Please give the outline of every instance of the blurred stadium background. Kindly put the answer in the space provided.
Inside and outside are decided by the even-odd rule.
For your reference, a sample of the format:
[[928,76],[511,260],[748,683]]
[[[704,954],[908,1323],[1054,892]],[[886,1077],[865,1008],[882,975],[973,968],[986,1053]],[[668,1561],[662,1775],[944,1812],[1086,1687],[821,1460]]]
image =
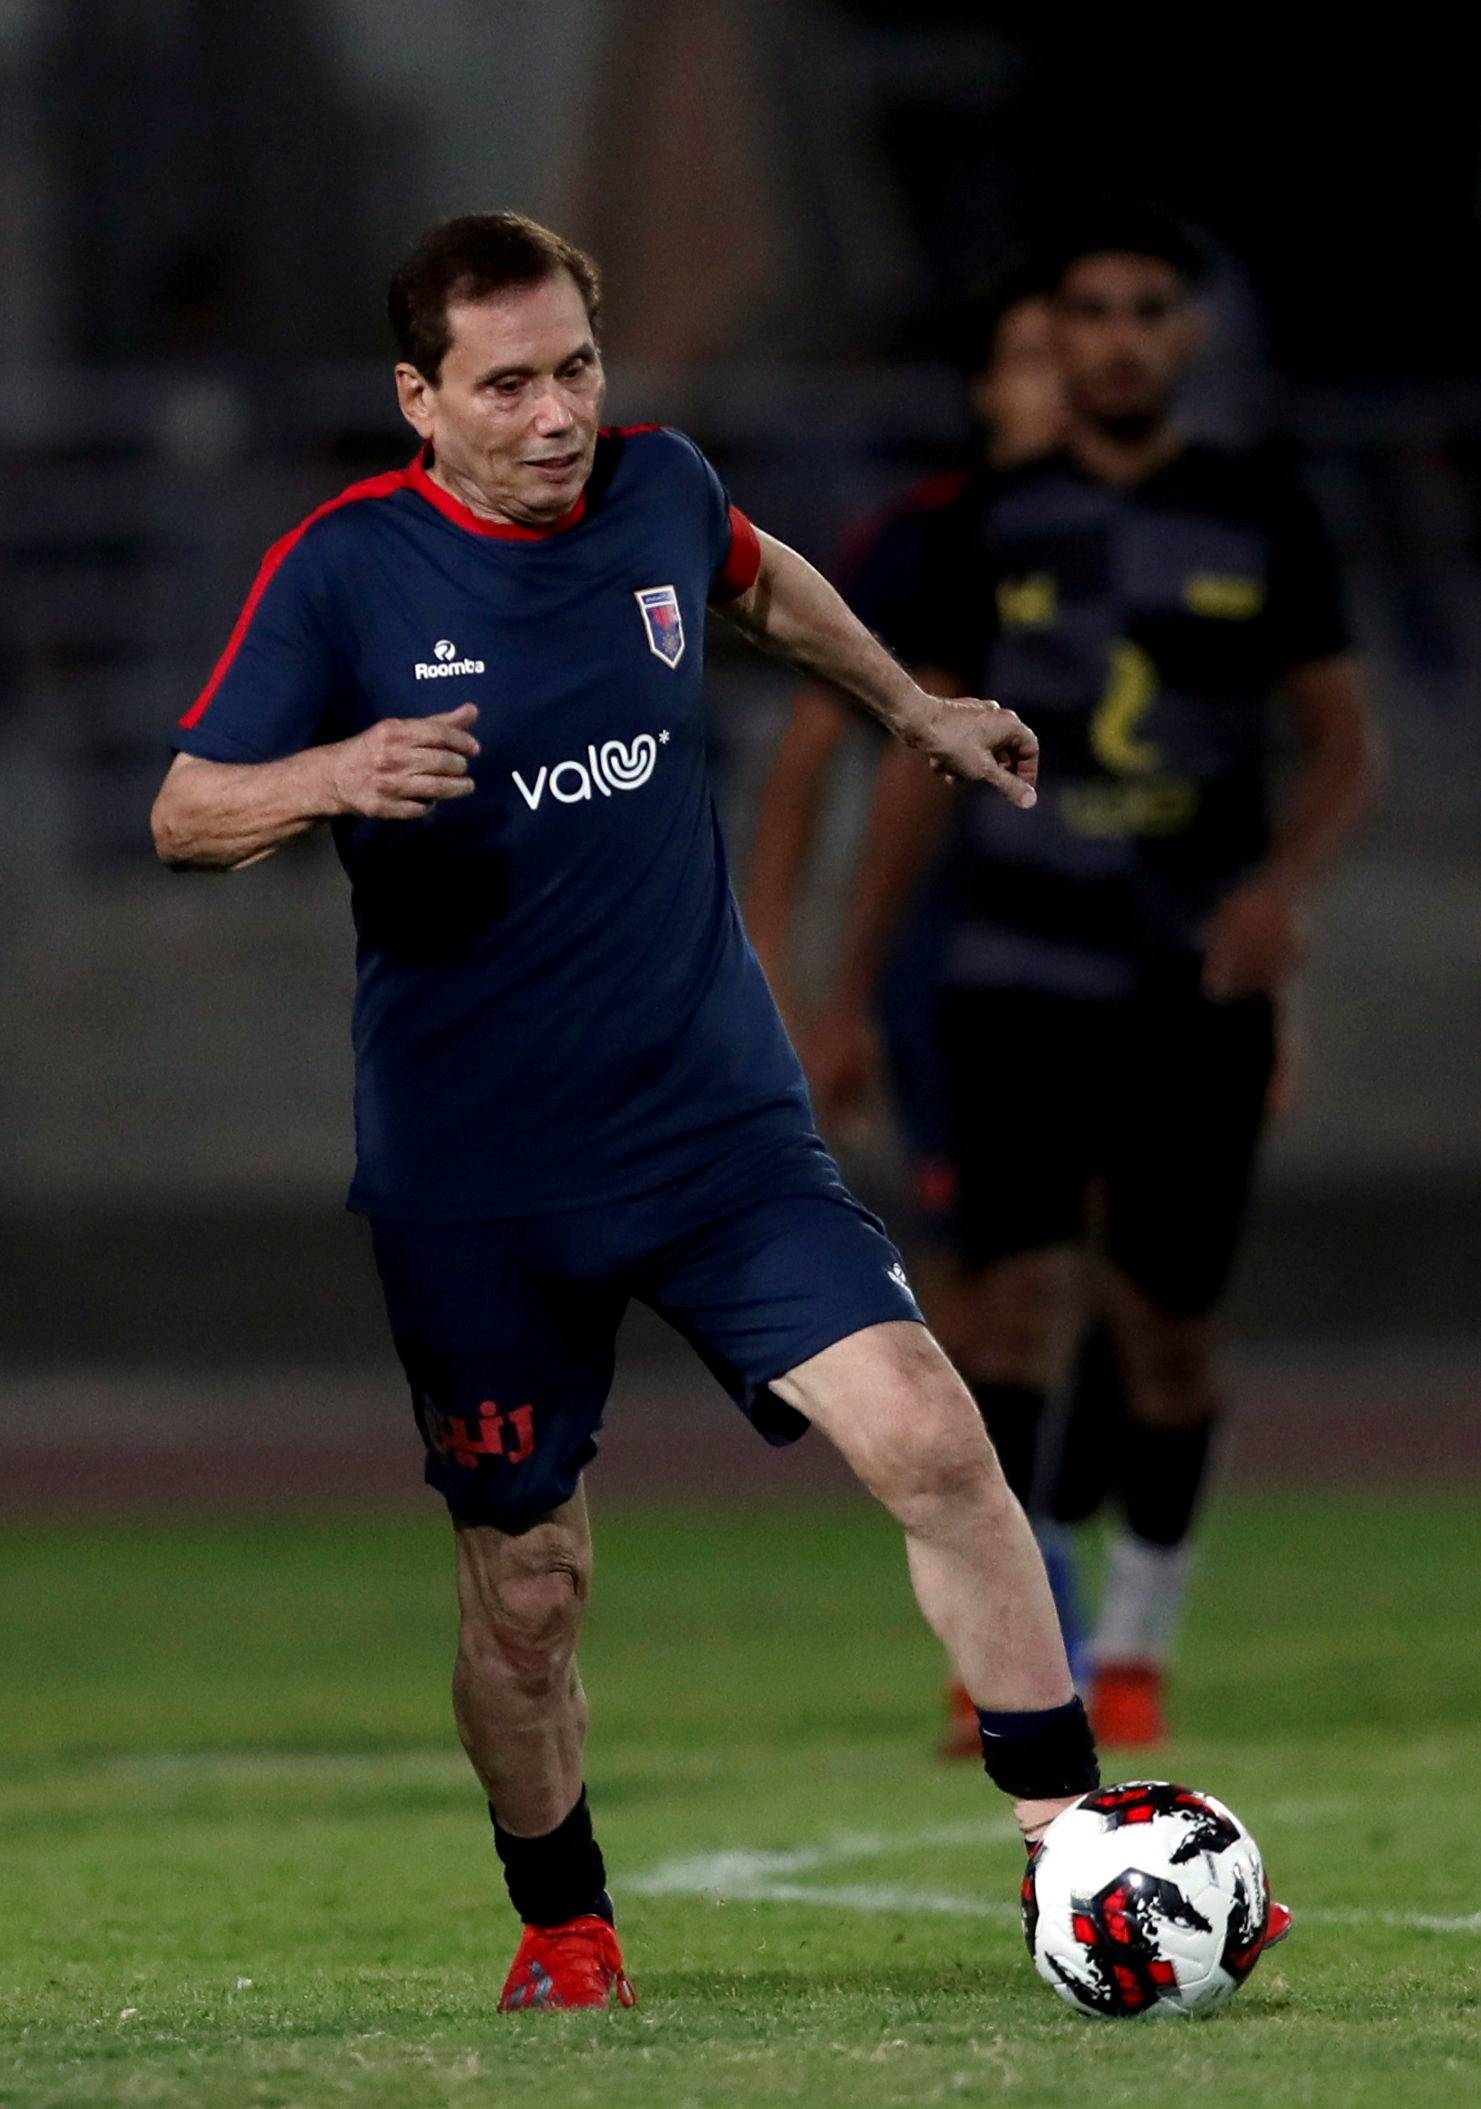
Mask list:
[[[494,202],[531,210],[594,248],[607,273],[613,411],[685,424],[715,455],[750,513],[824,563],[845,526],[960,446],[960,394],[939,350],[941,316],[1004,259],[1045,205],[1115,184],[1153,194],[1203,227],[1217,252],[1216,337],[1189,408],[1200,429],[1236,438],[1273,430],[1298,444],[1337,532],[1395,761],[1383,803],[1331,887],[1321,948],[1300,995],[1301,1089],[1274,1137],[1232,1324],[1246,1463],[1452,1472],[1480,1466],[1477,1190],[1481,1175],[1479,812],[1481,808],[1481,348],[1475,84],[1440,48],[1311,42],[1207,52],[1191,30],[1065,25],[1029,10],[805,0],[563,0],[538,8],[439,0],[408,26],[392,0],[0,0],[0,179],[7,273],[0,318],[0,763],[8,796],[0,849],[0,1305],[0,1499],[90,1504],[121,1493],[415,1491],[415,1454],[358,1227],[339,1211],[349,1158],[347,913],[325,841],[230,883],[171,880],[153,862],[145,821],[171,723],[216,655],[263,547],[343,482],[405,457],[380,316],[386,266],[426,222]],[[611,1472],[727,1475],[752,1455],[684,1354],[640,1327],[628,1362]],[[718,644],[713,737],[738,860],[787,689],[774,671]],[[828,883],[860,810],[857,774],[838,800],[810,931],[821,960],[838,906]],[[855,1170],[887,1204],[896,1174],[886,1140]],[[772,1486],[792,1468],[754,1459]]]

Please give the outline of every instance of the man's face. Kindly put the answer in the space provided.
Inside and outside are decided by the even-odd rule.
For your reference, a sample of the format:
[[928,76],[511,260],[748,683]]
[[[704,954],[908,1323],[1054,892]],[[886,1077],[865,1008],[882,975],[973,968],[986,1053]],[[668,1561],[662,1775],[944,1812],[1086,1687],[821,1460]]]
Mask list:
[[1200,325],[1196,305],[1175,267],[1161,259],[1107,251],[1080,259],[1067,272],[1054,301],[1056,335],[1066,390],[1073,412],[1108,431],[1150,426],[1167,415],[1177,385],[1200,344]]
[[568,273],[561,271],[534,285],[510,289],[486,300],[448,304],[450,343],[435,384],[404,361],[395,369],[402,412],[424,440],[431,442],[441,474],[457,489],[474,494],[488,517],[535,528],[549,526],[571,508],[591,474],[606,381],[582,296]]

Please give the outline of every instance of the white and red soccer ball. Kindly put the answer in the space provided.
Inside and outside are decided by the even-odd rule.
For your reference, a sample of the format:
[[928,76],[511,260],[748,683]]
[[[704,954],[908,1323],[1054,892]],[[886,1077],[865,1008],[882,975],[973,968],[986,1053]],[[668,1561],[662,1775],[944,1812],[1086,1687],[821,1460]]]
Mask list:
[[1105,2018],[1140,2018],[1211,2013],[1225,2005],[1252,1970],[1264,1944],[1270,1906],[1268,1884],[1258,1845],[1239,1819],[1216,1798],[1172,1783],[1139,1781],[1103,1788],[1087,1795],[1052,1822],[1026,1873],[1022,1893],[1024,1931],[1037,1971],[1068,2003],[1087,2015]]

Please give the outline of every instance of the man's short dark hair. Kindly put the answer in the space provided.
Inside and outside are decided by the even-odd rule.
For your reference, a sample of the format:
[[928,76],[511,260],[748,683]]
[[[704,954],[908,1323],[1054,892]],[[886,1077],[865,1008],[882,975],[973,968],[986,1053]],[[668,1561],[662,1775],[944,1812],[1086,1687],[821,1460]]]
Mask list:
[[593,259],[558,234],[523,215],[508,211],[467,215],[444,222],[424,235],[391,280],[387,308],[399,354],[435,385],[450,343],[449,304],[487,299],[511,288],[538,285],[563,271],[569,274],[581,295],[594,335],[600,316],[600,277]]
[[1048,290],[1057,291],[1074,265],[1091,256],[1113,253],[1151,258],[1170,265],[1190,291],[1201,283],[1208,273],[1209,259],[1197,236],[1173,214],[1148,201],[1108,199],[1096,203],[1051,229],[1042,245],[1043,273]]

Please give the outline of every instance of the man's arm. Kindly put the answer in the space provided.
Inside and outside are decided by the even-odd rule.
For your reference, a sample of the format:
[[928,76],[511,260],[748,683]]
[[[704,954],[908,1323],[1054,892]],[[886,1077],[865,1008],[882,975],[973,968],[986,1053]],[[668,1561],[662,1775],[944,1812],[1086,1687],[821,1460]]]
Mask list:
[[1379,741],[1356,660],[1346,653],[1295,667],[1282,684],[1296,711],[1302,755],[1265,861],[1224,899],[1209,925],[1204,974],[1205,991],[1219,1001],[1273,991],[1292,973],[1304,954],[1309,906],[1315,882],[1373,798],[1379,777]]
[[242,870],[321,821],[349,814],[378,819],[418,819],[437,803],[467,795],[475,788],[468,766],[480,749],[470,730],[478,707],[468,704],[434,717],[382,721],[349,740],[314,747],[282,759],[260,763],[228,763],[181,753],[168,771],[150,816],[157,855],[174,870]]
[[810,677],[843,690],[869,710],[903,743],[920,751],[935,769],[947,776],[989,783],[1013,804],[1026,808],[1034,804],[1039,742],[1014,713],[982,700],[930,696],[868,631],[829,583],[797,553],[768,535],[760,534],[761,568],[753,585],[737,598],[716,602],[716,610],[764,649],[786,659]]

